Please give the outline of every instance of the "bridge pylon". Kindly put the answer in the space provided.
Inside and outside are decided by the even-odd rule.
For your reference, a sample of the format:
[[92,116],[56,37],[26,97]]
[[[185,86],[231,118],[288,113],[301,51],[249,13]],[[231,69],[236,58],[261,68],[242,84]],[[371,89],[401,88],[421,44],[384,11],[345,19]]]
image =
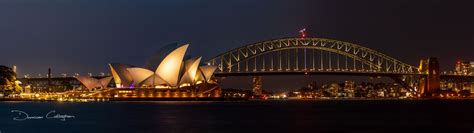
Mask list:
[[425,73],[427,75],[420,78],[420,92],[421,96],[428,97],[433,96],[438,94],[440,90],[440,74],[439,63],[437,59],[438,58],[429,58],[427,59],[421,59],[420,63],[420,67],[419,69],[421,73]]

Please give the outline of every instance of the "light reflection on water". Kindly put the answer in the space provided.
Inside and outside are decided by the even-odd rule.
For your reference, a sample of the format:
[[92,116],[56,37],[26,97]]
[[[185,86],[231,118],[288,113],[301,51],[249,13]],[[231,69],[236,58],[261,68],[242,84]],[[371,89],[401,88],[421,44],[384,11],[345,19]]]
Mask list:
[[[3,133],[24,132],[113,132],[219,132],[268,132],[272,131],[279,132],[306,132],[310,131],[321,132],[404,132],[412,130],[436,132],[450,130],[447,132],[460,131],[472,132],[474,122],[473,117],[474,101],[440,101],[420,100],[416,101],[396,100],[379,101],[375,100],[355,100],[350,101],[334,100],[303,101],[290,100],[286,101],[255,101],[233,102],[176,101],[130,102],[92,102],[88,103],[46,102],[0,102],[0,129]],[[11,110],[21,110],[34,115],[40,115],[55,110],[64,114],[74,115],[76,118],[65,121],[53,120],[30,120],[18,122],[11,119],[17,114],[10,113]]]

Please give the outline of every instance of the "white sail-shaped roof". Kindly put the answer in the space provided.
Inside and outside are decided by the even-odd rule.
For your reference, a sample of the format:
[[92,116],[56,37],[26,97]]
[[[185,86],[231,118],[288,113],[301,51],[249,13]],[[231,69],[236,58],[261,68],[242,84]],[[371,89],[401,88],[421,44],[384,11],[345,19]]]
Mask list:
[[201,71],[203,75],[205,80],[206,80],[206,82],[210,80],[211,79],[213,74],[217,68],[216,66],[208,65],[204,66],[199,67],[199,68]]
[[134,84],[138,85],[140,84],[146,79],[154,75],[155,74],[154,72],[147,69],[141,68],[128,68],[127,70],[129,71],[132,77]]
[[155,86],[159,85],[166,84],[166,83],[162,78],[155,74],[153,74],[153,75],[149,77],[142,82],[143,85],[151,86]]
[[112,78],[113,77],[107,77],[100,79],[96,79],[92,77],[88,76],[77,76],[76,79],[80,81],[86,88],[90,90],[91,89],[101,87],[106,88],[107,86],[110,82]]
[[205,79],[203,75],[201,70],[199,69],[198,68],[196,75],[195,81],[205,81]]
[[182,46],[181,46],[166,56],[157,68],[156,73],[171,86],[177,86],[178,84],[180,71],[184,56],[189,45],[187,44]]
[[170,53],[174,50],[179,47],[179,44],[177,43],[173,43],[165,45],[157,50],[145,63],[144,68],[151,70],[155,70],[158,66],[161,61]]
[[96,79],[89,76],[77,76],[76,79],[80,81],[87,89],[92,89],[96,87],[99,81],[99,80]]
[[[185,84],[194,84],[198,81],[203,81],[207,82],[211,79],[214,72],[217,68],[216,66],[204,66],[200,67],[201,57],[191,59],[184,61],[183,60],[185,57],[186,51],[189,46],[187,43],[173,50],[169,50],[174,46],[169,44],[169,46],[159,51],[172,51],[164,57],[161,52],[159,54],[155,54],[145,65],[146,68],[142,68],[134,67],[130,65],[120,64],[109,64],[114,79],[117,84],[117,87],[129,87],[133,84],[141,86],[141,85],[152,86],[165,85],[171,87],[176,87]],[[157,66],[155,71],[149,67],[154,67],[160,59],[162,59],[159,65]],[[100,84],[105,84],[106,78],[104,81],[100,81]]]
[[99,84],[100,82],[101,87],[106,88],[107,88],[108,85],[111,81],[113,77],[104,77],[106,78],[99,79]]
[[180,84],[187,83],[192,84],[196,81],[196,77],[198,70],[201,59],[201,57],[197,58],[196,58],[185,61],[185,72],[181,79]]
[[[185,71],[189,69],[190,69],[191,65],[192,67],[194,63],[195,63],[198,59],[200,63],[201,57],[195,57],[197,58],[192,58],[184,61]],[[198,63],[197,65],[199,65]]]
[[127,68],[131,68],[133,66],[125,64],[111,63],[113,64],[109,64],[114,81],[117,86],[117,87],[121,87],[121,86],[125,87],[129,87],[130,86],[132,82],[132,78],[130,74],[127,70]]

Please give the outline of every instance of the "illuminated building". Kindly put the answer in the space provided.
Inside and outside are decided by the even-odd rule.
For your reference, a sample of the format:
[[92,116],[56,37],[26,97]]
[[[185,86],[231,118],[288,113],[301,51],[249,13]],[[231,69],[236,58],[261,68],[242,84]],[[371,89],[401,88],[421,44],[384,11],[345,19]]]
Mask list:
[[209,82],[213,74],[217,67],[208,65],[204,66],[199,66],[201,61],[201,57],[191,59],[183,61],[186,51],[189,45],[187,44],[179,47],[167,55],[161,62],[155,70],[151,70],[147,68],[135,67],[130,65],[118,64],[110,64],[111,71],[118,88],[131,88],[135,87],[156,88],[156,86],[165,86],[169,88],[177,88],[181,86],[193,85],[199,83],[205,82]]
[[[471,74],[469,75],[474,75],[474,61],[471,61],[470,64],[470,70]],[[471,86],[470,84],[471,88],[471,93],[474,93],[474,82],[471,82]]]
[[474,65],[469,62],[459,60],[459,61],[456,62],[455,69],[455,73],[459,75],[469,75],[471,74],[472,66],[473,65]]
[[471,75],[474,75],[474,61],[471,61],[470,64],[470,69]]
[[262,76],[257,76],[253,77],[253,85],[252,83],[253,87],[252,90],[253,90],[254,94],[258,96],[261,95],[262,95]]
[[85,89],[91,90],[95,88],[102,88],[106,89],[108,85],[112,79],[112,77],[107,77],[99,79],[94,78],[89,76],[77,76],[76,79],[81,82],[81,84],[85,86],[87,88]]
[[166,45],[165,48],[160,49],[159,52],[170,52],[165,55],[162,53],[154,55],[145,65],[145,67],[136,67],[131,65],[119,64],[109,64],[114,81],[115,81],[116,87],[116,91],[110,91],[106,94],[101,94],[102,96],[119,97],[201,97],[215,97],[220,96],[220,89],[215,81],[213,79],[213,74],[217,67],[208,65],[200,66],[201,61],[201,57],[193,58],[185,60],[185,55],[189,44],[182,45],[174,49],[170,49],[176,45]]
[[13,65],[12,69],[15,74],[17,73],[17,66],[15,65]]
[[115,83],[117,88],[128,87],[132,85],[132,80],[133,80],[130,73],[126,70],[129,68],[134,67],[131,65],[123,64],[113,63],[111,64],[109,64],[110,69]]

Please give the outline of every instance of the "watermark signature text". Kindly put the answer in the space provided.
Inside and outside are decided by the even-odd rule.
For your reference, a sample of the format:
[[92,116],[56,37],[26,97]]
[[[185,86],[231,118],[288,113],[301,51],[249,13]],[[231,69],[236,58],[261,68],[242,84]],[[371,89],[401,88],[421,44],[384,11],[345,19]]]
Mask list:
[[18,121],[32,120],[49,119],[57,119],[61,121],[66,121],[66,119],[73,119],[76,117],[73,115],[61,114],[56,112],[55,110],[52,110],[47,113],[44,115],[35,115],[37,116],[30,115],[27,112],[19,110],[11,110],[11,113],[15,113],[19,114],[17,116],[13,118],[13,120]]

